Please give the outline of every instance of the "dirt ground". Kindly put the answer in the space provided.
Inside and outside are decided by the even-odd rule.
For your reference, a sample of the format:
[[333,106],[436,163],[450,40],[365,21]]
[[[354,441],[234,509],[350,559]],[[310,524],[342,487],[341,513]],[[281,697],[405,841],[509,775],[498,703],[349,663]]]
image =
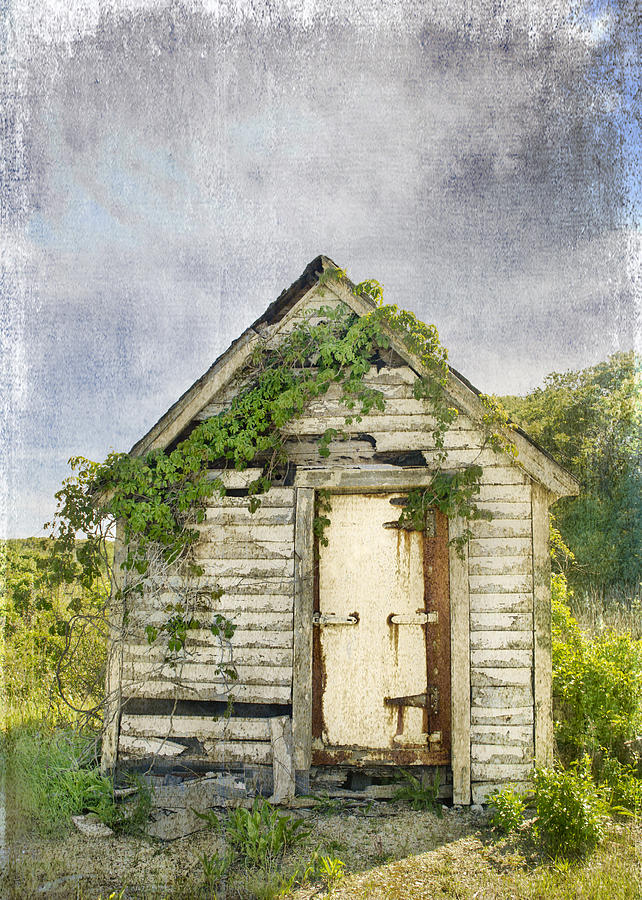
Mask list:
[[[312,858],[340,859],[345,865],[345,876],[330,885],[332,897],[400,898],[459,897],[472,900],[489,897],[549,897],[551,892],[543,887],[541,894],[525,892],[518,883],[541,863],[528,850],[529,841],[498,840],[483,813],[445,807],[441,818],[431,811],[414,811],[405,803],[391,801],[341,807],[331,802],[314,810],[297,810],[295,815],[305,817],[309,836],[269,870],[233,869],[215,893],[205,888],[202,856],[225,852],[224,840],[212,831],[196,833],[168,842],[128,836],[86,837],[76,831],[56,840],[24,836],[11,844],[9,864],[4,872],[0,896],[8,898],[78,898],[84,900],[106,900],[112,894],[126,898],[255,898],[292,897],[300,900],[327,895],[329,881],[318,876],[309,883],[301,883],[303,871]],[[610,842],[629,877],[617,876],[619,881],[629,881],[634,893],[587,893],[605,900],[642,897],[642,831],[632,826],[617,826]],[[554,895],[570,898],[579,894],[562,893]]]

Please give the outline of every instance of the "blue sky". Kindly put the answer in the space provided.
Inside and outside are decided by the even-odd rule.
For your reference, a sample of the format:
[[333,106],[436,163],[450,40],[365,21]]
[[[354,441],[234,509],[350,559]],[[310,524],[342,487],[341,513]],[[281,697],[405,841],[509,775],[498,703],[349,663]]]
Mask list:
[[533,388],[549,372],[590,365],[639,340],[640,147],[636,25],[634,4],[443,2],[364,0],[356,10],[345,0],[163,2],[128,0],[5,0],[2,15],[7,122],[0,224],[3,243],[0,334],[2,392],[0,525],[5,536],[37,534],[54,509],[53,497],[73,454],[102,459],[110,449],[127,450],[228,345],[320,252],[328,254],[356,280],[374,276],[384,283],[386,298],[437,325],[453,365],[486,392],[517,393]]

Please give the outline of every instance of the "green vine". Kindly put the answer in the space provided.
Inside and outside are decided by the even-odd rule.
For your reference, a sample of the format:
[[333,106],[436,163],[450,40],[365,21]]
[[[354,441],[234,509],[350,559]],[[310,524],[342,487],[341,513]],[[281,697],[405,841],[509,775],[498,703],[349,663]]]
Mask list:
[[[384,410],[384,395],[364,382],[374,357],[396,337],[418,360],[426,373],[415,381],[414,397],[427,400],[438,466],[447,458],[443,439],[459,411],[446,400],[449,375],[447,356],[434,326],[422,323],[411,313],[383,303],[383,287],[372,279],[353,286],[342,270],[326,269],[318,280],[322,286],[342,280],[358,295],[372,302],[372,310],[360,317],[344,304],[324,308],[304,317],[279,343],[258,343],[242,375],[243,386],[228,409],[199,424],[169,452],[154,450],[139,458],[112,452],[101,465],[79,458],[71,460],[73,474],[57,494],[58,506],[54,522],[59,573],[64,580],[89,579],[98,571],[110,522],[120,521],[127,552],[121,568],[132,574],[127,591],[143,593],[150,570],[150,557],[155,555],[167,569],[181,564],[191,577],[204,574],[189,554],[200,533],[194,526],[204,521],[206,500],[215,493],[224,497],[226,490],[217,470],[261,465],[261,475],[248,486],[248,507],[252,513],[260,506],[262,496],[287,466],[287,425],[303,413],[308,403],[339,384],[346,425],[359,421],[374,408]],[[411,493],[399,519],[401,527],[422,527],[428,507],[436,507],[448,516],[460,516],[469,521],[485,516],[474,504],[482,469],[473,465],[455,473],[436,472],[428,489]],[[202,626],[186,606],[170,608],[168,621],[160,627],[146,626],[150,643],[165,633],[171,654],[183,649],[189,632]],[[482,423],[489,445],[500,451],[513,446],[505,434],[507,419],[493,399],[481,397],[486,409]],[[329,497],[318,491],[314,530],[321,543],[325,543]],[[317,440],[320,457],[329,457],[331,441],[347,436],[339,429],[329,428]],[[218,615],[210,626],[214,635],[231,639],[234,624]],[[461,548],[470,535],[469,530],[456,540]],[[81,532],[87,537],[81,547],[75,539]],[[222,592],[216,589],[210,595],[217,600]]]

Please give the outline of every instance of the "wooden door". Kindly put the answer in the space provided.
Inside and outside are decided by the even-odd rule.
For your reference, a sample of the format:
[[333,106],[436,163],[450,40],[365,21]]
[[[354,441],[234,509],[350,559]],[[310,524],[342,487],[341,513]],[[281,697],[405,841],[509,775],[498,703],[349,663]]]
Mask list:
[[438,764],[450,761],[450,635],[448,589],[447,521],[437,513],[434,533],[410,532],[393,527],[400,511],[398,494],[333,494],[327,546],[319,545],[313,636],[313,764],[381,762]]

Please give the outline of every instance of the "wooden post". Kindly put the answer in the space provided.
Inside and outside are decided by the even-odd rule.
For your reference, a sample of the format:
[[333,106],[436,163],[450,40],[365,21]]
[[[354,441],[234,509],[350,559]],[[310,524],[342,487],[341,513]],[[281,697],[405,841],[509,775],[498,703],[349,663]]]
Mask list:
[[307,772],[311,764],[312,718],[312,644],[313,590],[313,548],[314,488],[296,488],[295,550],[294,603],[294,639],[292,705],[292,725],[295,767],[297,771]]
[[[468,573],[468,546],[464,546],[461,557],[452,543],[449,548],[451,638],[451,760],[453,775],[453,803],[467,805],[471,803],[471,733],[470,718],[471,714],[470,683],[470,607]],[[449,524],[449,539],[456,537],[464,531],[467,523],[461,519],[450,519]]]
[[114,544],[113,571],[113,582],[109,608],[109,620],[104,712],[101,760],[101,772],[110,774],[115,769],[117,761],[121,705],[122,664],[124,639],[124,598],[119,593],[124,585],[124,574],[121,565],[125,557],[122,524],[118,522],[116,528],[116,536]]
[[549,509],[550,493],[542,486],[533,481],[532,488],[533,585],[534,619],[534,729],[535,763],[539,766],[550,766],[553,761],[552,673],[551,600],[550,587],[551,567],[549,543]]

